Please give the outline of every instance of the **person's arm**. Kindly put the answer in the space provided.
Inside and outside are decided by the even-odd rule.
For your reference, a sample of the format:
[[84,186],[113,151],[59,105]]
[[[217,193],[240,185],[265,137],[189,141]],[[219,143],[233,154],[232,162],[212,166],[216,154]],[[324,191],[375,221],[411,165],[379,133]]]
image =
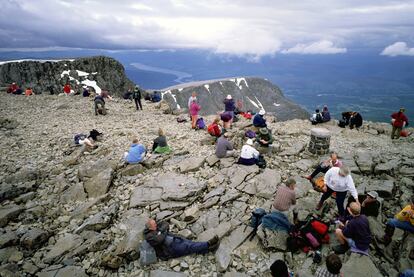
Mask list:
[[326,174],[324,176],[324,182],[326,186],[329,182],[330,182],[332,174],[332,170],[328,170]]
[[296,203],[296,196],[295,192],[293,192],[291,201],[292,205],[295,205]]
[[348,189],[358,204],[360,204],[358,198],[358,193],[355,187],[355,185],[351,176],[349,175],[348,175],[346,180]]

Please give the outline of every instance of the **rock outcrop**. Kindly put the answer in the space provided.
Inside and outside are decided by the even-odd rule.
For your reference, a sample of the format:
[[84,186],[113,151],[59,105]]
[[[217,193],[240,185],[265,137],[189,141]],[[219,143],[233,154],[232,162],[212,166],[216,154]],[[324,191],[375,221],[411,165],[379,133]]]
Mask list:
[[266,79],[249,77],[243,78],[237,78],[196,82],[178,85],[162,90],[163,99],[169,103],[169,111],[173,112],[178,109],[187,109],[188,100],[192,93],[196,91],[198,100],[202,107],[200,114],[205,115],[211,115],[224,110],[223,100],[230,94],[235,100],[242,100],[244,110],[250,110],[256,112],[263,109],[270,114],[275,115],[277,120],[284,121],[297,118],[300,119],[305,119],[309,118],[309,113],[303,108],[284,97],[281,89]]

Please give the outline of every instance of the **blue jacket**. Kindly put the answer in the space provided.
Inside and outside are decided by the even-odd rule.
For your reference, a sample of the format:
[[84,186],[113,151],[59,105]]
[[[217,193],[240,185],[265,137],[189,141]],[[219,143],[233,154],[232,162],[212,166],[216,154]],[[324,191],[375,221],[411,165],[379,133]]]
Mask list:
[[263,117],[262,115],[258,114],[256,114],[253,119],[253,125],[256,127],[267,127],[266,121]]
[[142,161],[146,151],[145,147],[141,144],[132,144],[127,155],[126,160],[129,163],[138,163]]

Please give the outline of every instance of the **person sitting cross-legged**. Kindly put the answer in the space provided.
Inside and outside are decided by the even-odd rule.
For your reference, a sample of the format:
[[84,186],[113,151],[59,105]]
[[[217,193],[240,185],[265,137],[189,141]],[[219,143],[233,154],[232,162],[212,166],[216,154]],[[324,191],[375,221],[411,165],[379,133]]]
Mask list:
[[229,133],[226,132],[217,140],[216,149],[215,153],[217,157],[218,158],[222,158],[231,157],[235,155],[235,151],[233,145],[228,139]]
[[218,236],[214,236],[213,238],[208,241],[204,242],[195,242],[170,233],[169,230],[169,225],[166,221],[157,222],[153,219],[149,219],[145,226],[144,235],[145,240],[156,250],[157,257],[163,260],[167,260],[171,258],[176,258],[192,254],[205,254],[211,251],[215,251],[219,247],[220,241]]
[[240,157],[238,161],[239,164],[248,165],[248,166],[257,164],[259,157],[260,154],[259,153],[253,146],[253,140],[251,139],[247,139],[246,144],[242,147]]
[[168,154],[172,151],[170,147],[168,146],[166,137],[164,132],[163,129],[160,128],[158,131],[158,136],[153,142],[152,151],[153,153],[162,154]]
[[340,243],[340,244],[332,248],[336,254],[344,254],[350,247],[352,252],[368,255],[369,246],[371,242],[372,237],[368,219],[365,215],[360,215],[361,209],[360,203],[352,202],[348,208],[349,212],[352,217],[345,225],[339,222],[339,228],[336,229],[335,234]]

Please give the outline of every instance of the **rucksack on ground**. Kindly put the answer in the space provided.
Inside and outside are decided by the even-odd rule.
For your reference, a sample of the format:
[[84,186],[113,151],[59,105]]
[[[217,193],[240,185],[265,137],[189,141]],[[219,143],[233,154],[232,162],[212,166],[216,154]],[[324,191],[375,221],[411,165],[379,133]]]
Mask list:
[[197,119],[196,124],[196,128],[199,129],[205,129],[206,127],[204,120],[201,116],[200,118]]
[[247,130],[245,133],[245,136],[249,138],[255,138],[256,137],[256,133],[255,132],[251,130]]
[[257,208],[253,210],[251,215],[250,222],[249,226],[253,228],[252,232],[249,234],[247,238],[248,238],[251,240],[253,239],[257,232],[259,226],[261,225],[263,217],[267,214],[265,210],[262,208]]
[[318,177],[312,181],[313,187],[316,191],[320,192],[324,192],[325,185],[324,180],[324,176],[319,176],[321,177]]
[[263,169],[266,168],[267,164],[267,163],[263,155],[259,155],[257,162],[258,167]]

